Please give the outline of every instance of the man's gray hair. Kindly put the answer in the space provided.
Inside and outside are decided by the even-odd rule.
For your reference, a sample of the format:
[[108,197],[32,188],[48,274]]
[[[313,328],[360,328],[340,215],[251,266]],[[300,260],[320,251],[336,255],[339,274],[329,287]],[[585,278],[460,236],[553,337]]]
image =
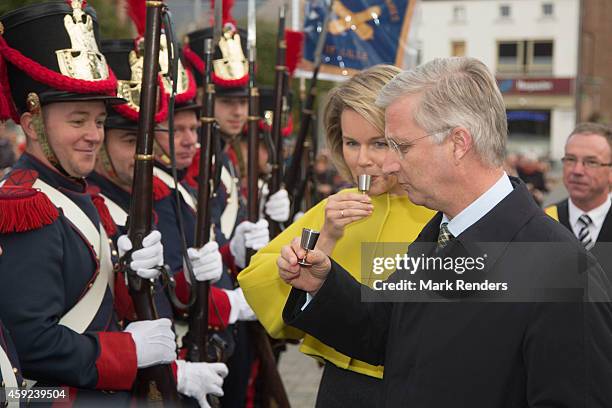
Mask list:
[[[451,129],[459,126],[467,128],[473,137],[475,149],[483,161],[493,166],[498,166],[502,164],[506,155],[507,121],[504,102],[493,75],[482,62],[473,58],[457,57],[435,59],[414,69],[400,73],[383,88],[377,99],[376,104],[385,109],[397,99],[406,95],[419,95],[420,97],[413,112],[413,121],[428,133]],[[433,137],[438,143],[442,142],[449,132],[438,132]]]

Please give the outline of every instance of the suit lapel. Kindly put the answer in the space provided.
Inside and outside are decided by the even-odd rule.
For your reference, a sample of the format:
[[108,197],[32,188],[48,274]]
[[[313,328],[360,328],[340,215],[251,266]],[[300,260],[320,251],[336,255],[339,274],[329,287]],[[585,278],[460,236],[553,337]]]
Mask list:
[[596,242],[612,242],[612,208],[610,208],[607,214],[599,234]]
[[557,208],[559,220],[559,222],[571,231],[573,231],[569,221],[569,212],[568,199],[566,199],[557,204]]

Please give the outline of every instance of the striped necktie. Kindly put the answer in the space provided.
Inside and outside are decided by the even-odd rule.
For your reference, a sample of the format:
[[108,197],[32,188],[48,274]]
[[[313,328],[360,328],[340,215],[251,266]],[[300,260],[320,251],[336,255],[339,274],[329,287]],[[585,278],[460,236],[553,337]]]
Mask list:
[[590,250],[594,244],[591,236],[589,227],[592,223],[592,219],[586,214],[584,214],[579,217],[578,221],[578,225],[580,228],[578,235],[578,239],[583,245],[587,250]]
[[438,238],[437,243],[437,248],[440,249],[444,248],[454,237],[451,233],[448,228],[448,222],[445,222],[441,224]]

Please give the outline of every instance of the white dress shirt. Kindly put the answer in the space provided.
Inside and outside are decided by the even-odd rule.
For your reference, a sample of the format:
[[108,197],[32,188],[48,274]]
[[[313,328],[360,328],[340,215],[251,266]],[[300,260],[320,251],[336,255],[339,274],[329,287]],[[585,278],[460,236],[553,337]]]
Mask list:
[[601,205],[587,212],[579,209],[572,201],[569,197],[568,202],[569,222],[575,236],[578,237],[582,225],[579,225],[578,218],[584,214],[586,214],[591,218],[592,222],[589,226],[589,232],[593,243],[596,242],[606,217],[612,205],[612,200],[607,200]]
[[487,214],[507,196],[513,191],[513,185],[505,171],[498,181],[483,194],[464,209],[456,216],[450,220],[447,215],[443,214],[441,224],[447,222],[450,233],[455,237],[457,237]]

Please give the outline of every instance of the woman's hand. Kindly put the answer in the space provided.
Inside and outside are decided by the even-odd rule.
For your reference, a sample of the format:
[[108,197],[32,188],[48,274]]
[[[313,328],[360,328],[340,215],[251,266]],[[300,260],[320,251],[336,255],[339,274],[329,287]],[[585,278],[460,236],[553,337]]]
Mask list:
[[325,210],[325,220],[317,246],[322,251],[329,255],[338,240],[343,236],[345,227],[351,223],[362,219],[370,215],[374,209],[370,198],[367,194],[353,193],[339,193],[329,197]]

